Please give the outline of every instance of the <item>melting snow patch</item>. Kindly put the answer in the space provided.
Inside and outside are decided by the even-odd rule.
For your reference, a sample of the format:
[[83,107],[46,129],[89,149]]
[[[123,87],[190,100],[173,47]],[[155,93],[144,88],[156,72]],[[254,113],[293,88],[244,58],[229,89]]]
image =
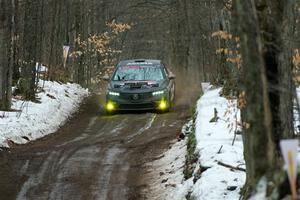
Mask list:
[[186,140],[181,140],[180,142],[176,142],[167,152],[162,155],[158,157],[158,159],[147,165],[150,167],[151,171],[150,170],[146,177],[146,182],[150,183],[150,191],[145,191],[146,195],[148,199],[161,199],[168,200],[185,199],[186,190],[187,190],[189,186],[188,182],[184,182],[184,177],[183,173],[185,161],[186,151]]
[[[14,143],[23,144],[29,141],[37,139],[54,132],[58,130],[65,122],[78,108],[83,99],[89,95],[88,90],[83,88],[77,84],[73,84],[69,83],[65,84],[61,84],[57,82],[45,81],[43,92],[36,94],[41,103],[36,103],[14,99],[13,102],[12,108],[21,111],[19,112],[8,112],[0,111],[0,147],[9,147],[10,143]],[[39,82],[40,88],[44,83]]]

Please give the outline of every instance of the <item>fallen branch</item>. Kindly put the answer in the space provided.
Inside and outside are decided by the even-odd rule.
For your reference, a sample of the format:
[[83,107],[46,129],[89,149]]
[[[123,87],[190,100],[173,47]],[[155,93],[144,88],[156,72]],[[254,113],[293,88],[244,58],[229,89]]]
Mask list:
[[222,144],[220,148],[217,153],[218,154],[220,154],[223,147],[223,146]]
[[233,165],[226,164],[220,161],[218,161],[217,164],[223,166],[234,170],[238,170],[241,171],[246,172],[246,170],[244,168],[232,166]]

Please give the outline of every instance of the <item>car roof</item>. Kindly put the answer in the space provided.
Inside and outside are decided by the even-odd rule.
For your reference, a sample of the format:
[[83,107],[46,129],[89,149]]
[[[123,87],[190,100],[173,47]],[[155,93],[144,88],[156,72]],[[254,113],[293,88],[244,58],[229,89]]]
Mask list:
[[120,61],[118,65],[125,65],[129,63],[147,63],[160,64],[162,63],[161,60],[147,59],[133,59],[131,60],[124,60]]

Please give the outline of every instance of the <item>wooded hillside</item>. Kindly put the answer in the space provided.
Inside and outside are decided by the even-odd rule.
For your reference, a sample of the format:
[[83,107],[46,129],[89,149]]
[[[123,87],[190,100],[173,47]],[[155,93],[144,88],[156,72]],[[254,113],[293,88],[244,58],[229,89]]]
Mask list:
[[[284,138],[295,138],[295,130],[296,123],[293,115],[295,107],[299,108],[299,104],[296,100],[296,88],[299,84],[299,65],[300,61],[299,46],[299,23],[300,7],[299,2],[278,0],[254,0],[248,1],[226,0],[96,0],[0,0],[0,110],[11,110],[12,86],[16,89],[16,93],[25,99],[35,101],[38,78],[65,82],[69,81],[78,83],[86,88],[98,83],[105,70],[114,66],[121,59],[148,58],[161,59],[174,71],[180,74],[176,84],[184,85],[186,80],[192,82],[197,77],[204,81],[209,81],[218,86],[223,86],[222,95],[230,99],[237,99],[238,105],[242,112],[242,121],[239,125],[243,128],[244,151],[247,173],[247,181],[243,193],[246,199],[254,192],[259,181],[264,177],[272,184],[268,186],[268,195],[280,187],[285,177],[281,176],[282,160],[280,156],[279,141]],[[64,61],[63,46],[70,47],[68,55]],[[41,66],[46,66],[47,71],[40,75]],[[184,76],[187,71],[192,72],[192,76]]]
[[[203,70],[205,76],[219,64],[214,51],[219,42],[212,42],[211,33],[224,23],[223,19],[218,19],[222,6],[213,1],[197,1],[175,0],[152,1],[136,0],[125,1],[113,0],[91,0],[87,1],[77,0],[62,1],[58,0],[42,0],[38,1],[30,0],[1,0],[1,53],[1,65],[3,74],[2,90],[6,95],[10,96],[9,91],[8,79],[12,77],[15,83],[21,80],[23,92],[28,99],[34,99],[33,91],[34,85],[35,63],[37,62],[48,67],[47,79],[77,82],[86,87],[90,85],[92,79],[105,67],[112,66],[120,59],[139,58],[152,58],[161,59],[174,68],[195,68]],[[91,37],[98,36],[108,33],[112,33],[114,28],[108,25],[112,23],[118,25],[125,24],[129,26],[115,35],[108,38],[98,38],[98,42],[105,42],[104,48],[91,43]],[[63,60],[63,45],[71,46],[65,68]],[[9,103],[1,103],[3,108],[9,108]],[[80,55],[75,53],[81,51]]]

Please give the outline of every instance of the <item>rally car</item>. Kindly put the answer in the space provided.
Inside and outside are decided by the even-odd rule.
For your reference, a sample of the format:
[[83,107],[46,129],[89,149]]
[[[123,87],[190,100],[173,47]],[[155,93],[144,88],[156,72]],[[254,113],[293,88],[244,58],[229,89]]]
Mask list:
[[112,75],[108,80],[109,81],[106,94],[106,103],[105,108],[108,113],[125,110],[153,110],[165,112],[169,110],[175,99],[175,75],[159,60],[136,59],[138,60],[125,60],[120,62],[116,67]]

